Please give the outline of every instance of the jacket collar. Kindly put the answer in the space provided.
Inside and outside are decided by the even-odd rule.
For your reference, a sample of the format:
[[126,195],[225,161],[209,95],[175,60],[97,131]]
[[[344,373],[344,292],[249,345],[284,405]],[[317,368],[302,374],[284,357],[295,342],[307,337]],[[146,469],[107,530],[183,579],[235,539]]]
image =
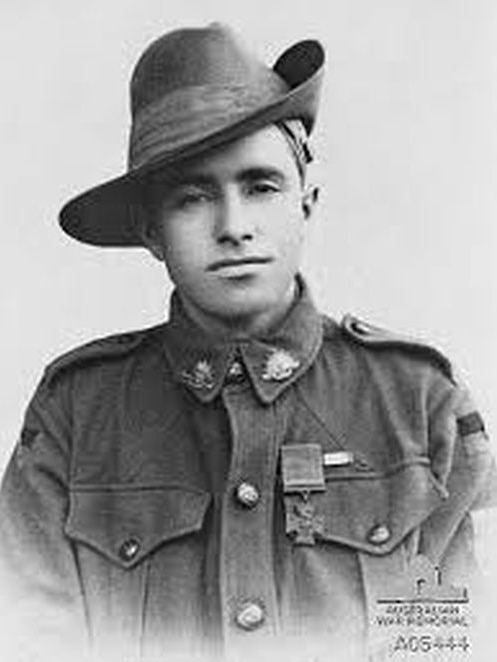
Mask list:
[[241,341],[217,342],[210,339],[188,317],[176,292],[172,295],[170,320],[165,327],[165,353],[176,380],[185,385],[203,402],[211,402],[218,394],[229,377],[241,364],[246,378],[250,381],[261,402],[268,404],[273,401],[305,372],[313,362],[320,348],[322,340],[322,320],[312,301],[306,283],[298,276],[299,297],[281,324],[265,335]]

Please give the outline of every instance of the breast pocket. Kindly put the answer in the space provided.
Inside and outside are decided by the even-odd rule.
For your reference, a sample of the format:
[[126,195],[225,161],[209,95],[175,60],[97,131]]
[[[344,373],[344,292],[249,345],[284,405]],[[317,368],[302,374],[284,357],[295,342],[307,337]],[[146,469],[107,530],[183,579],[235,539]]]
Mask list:
[[166,488],[114,489],[92,488],[73,490],[70,496],[70,508],[65,529],[66,534],[74,541],[90,548],[112,563],[124,569],[132,569],[160,546],[168,541],[199,531],[202,527],[204,518],[211,496],[204,492],[172,487]]
[[[195,596],[194,587],[199,583],[202,541],[200,537],[211,497],[205,492],[179,487],[141,488],[118,487],[86,487],[72,490],[65,532],[73,545],[88,617],[90,633],[97,646],[115,645],[117,640],[123,649],[134,650],[141,639],[151,600],[157,601],[157,593],[164,606],[164,628],[175,625],[183,613],[191,611]],[[189,581],[193,588],[186,597],[184,587]]]
[[332,468],[325,473],[325,490],[307,495],[293,494],[285,495],[286,532],[298,544],[336,543],[360,551],[375,555],[384,555],[390,553],[436,509],[446,499],[446,491],[431,473],[427,458],[416,458],[401,465],[382,472],[375,471],[361,472],[334,472]]

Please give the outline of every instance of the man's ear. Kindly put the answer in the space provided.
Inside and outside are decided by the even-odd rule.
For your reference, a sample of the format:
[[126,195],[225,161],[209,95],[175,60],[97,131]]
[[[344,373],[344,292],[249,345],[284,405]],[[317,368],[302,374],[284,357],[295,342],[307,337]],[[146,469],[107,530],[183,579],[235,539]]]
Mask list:
[[302,199],[302,208],[304,213],[304,217],[307,219],[311,217],[315,204],[317,203],[319,195],[319,187],[311,185],[313,186],[307,186],[303,194]]

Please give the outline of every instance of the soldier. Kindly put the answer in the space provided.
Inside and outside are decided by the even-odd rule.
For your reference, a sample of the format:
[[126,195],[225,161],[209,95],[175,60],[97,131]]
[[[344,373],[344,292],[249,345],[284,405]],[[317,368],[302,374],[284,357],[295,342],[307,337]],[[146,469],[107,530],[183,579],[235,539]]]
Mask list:
[[225,659],[364,660],[372,650],[370,616],[378,598],[422,558],[450,581],[472,587],[475,573],[471,511],[495,503],[495,469],[481,419],[465,389],[458,384],[449,361],[435,349],[382,331],[349,316],[339,323],[318,313],[299,269],[302,241],[318,194],[306,175],[311,153],[308,140],[315,121],[325,53],[317,41],[304,41],[292,46],[269,68],[245,51],[230,30],[215,23],[206,28],[172,31],[154,42],[138,61],[131,82],[132,119],[128,173],[72,199],[60,213],[62,229],[80,241],[103,246],[144,246],[166,266],[174,285],[169,321],[154,328],[98,340],[64,355],[48,367],[26,413],[22,435],[4,477],[1,502],[1,553],[15,659],[53,658],[69,645],[71,660],[86,647],[99,659]]

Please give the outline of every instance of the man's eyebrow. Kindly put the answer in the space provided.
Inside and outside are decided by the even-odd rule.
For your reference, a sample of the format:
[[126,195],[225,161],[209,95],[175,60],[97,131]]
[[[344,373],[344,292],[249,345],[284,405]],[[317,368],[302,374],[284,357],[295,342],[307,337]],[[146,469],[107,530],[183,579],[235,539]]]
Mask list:
[[192,185],[210,185],[215,182],[215,178],[207,173],[199,173],[186,171],[182,172],[180,171],[169,176],[168,180],[168,184],[177,187]]
[[[171,188],[180,188],[184,186],[214,186],[217,180],[215,175],[208,172],[205,172],[185,169],[170,173],[166,177],[154,179],[151,183],[160,186],[166,184]],[[239,170],[235,176],[235,180],[239,182],[253,182],[259,180],[271,180],[283,184],[287,178],[284,172],[280,168],[269,166],[249,166]]]
[[269,166],[252,166],[254,167],[249,167],[242,170],[238,173],[236,179],[243,182],[246,181],[251,181],[267,179],[282,183],[286,180],[286,176],[283,171],[278,168]]

